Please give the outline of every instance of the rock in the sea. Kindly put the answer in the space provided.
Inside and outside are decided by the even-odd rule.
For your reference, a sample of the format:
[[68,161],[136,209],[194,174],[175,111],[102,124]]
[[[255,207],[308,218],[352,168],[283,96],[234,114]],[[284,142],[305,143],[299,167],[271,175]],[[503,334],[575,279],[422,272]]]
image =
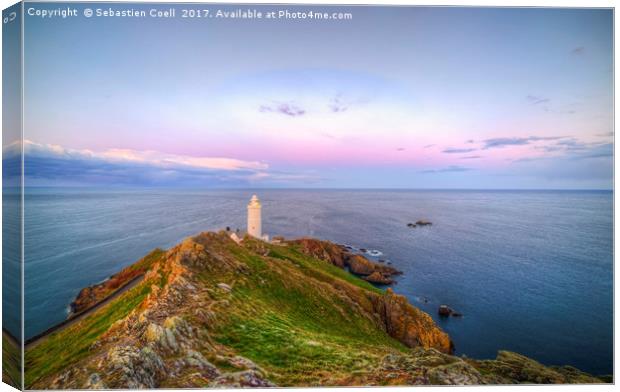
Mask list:
[[432,222],[431,222],[427,220],[421,219],[416,222],[416,225],[421,226],[425,226],[432,225]]
[[416,226],[417,225],[413,223],[409,223],[408,222],[407,227],[411,228],[415,228]]
[[460,318],[458,317],[463,317],[462,313],[458,312],[447,305],[440,305],[438,309],[438,314],[443,317],[447,317],[450,316]]
[[450,316],[453,312],[453,311],[449,306],[445,305],[440,305],[438,310],[438,314],[445,317]]

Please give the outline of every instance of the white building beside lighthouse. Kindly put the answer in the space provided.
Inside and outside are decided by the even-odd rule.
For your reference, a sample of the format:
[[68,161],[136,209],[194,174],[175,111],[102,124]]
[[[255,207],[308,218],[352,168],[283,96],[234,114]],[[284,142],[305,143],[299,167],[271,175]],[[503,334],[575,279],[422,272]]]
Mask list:
[[248,214],[247,215],[247,233],[252,236],[259,239],[267,241],[269,237],[263,236],[262,231],[261,205],[260,201],[256,195],[253,195],[247,207]]

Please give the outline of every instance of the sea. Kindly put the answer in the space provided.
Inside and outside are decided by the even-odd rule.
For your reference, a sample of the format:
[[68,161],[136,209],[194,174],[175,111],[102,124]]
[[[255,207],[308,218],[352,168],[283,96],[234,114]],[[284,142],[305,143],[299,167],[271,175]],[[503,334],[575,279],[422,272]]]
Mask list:
[[[607,191],[350,190],[268,189],[252,190],[27,188],[25,194],[25,334],[27,339],[66,319],[69,305],[81,288],[101,281],[140,258],[155,247],[168,248],[190,235],[226,227],[245,229],[247,202],[256,193],[263,203],[263,233],[291,238],[310,236],[368,250],[369,258],[388,262],[404,272],[392,288],[432,316],[454,341],[457,354],[475,358],[495,358],[499,349],[518,352],[548,365],[570,365],[597,375],[612,374],[613,360],[613,192]],[[463,316],[441,318],[436,311],[441,304],[448,305]],[[430,226],[410,228],[407,224],[422,219],[432,221]]]

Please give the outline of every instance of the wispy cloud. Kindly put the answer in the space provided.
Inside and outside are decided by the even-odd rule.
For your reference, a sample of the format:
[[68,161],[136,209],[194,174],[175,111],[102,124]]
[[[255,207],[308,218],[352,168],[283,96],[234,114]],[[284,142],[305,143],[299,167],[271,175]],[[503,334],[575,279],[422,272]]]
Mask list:
[[548,103],[551,101],[549,98],[533,95],[527,95],[526,98],[527,101],[532,104],[535,105],[541,104]]
[[596,184],[595,188],[613,189],[613,143],[605,143],[607,144],[592,145],[584,150],[571,150],[552,155],[525,157],[514,161],[510,169],[506,174],[512,176],[525,176],[542,178],[551,183],[559,183],[569,180],[572,188],[577,184],[591,184],[585,187],[592,187],[592,184]]
[[472,170],[471,168],[455,165],[449,165],[451,166],[443,167],[444,168],[431,169],[420,171],[420,173],[428,174],[433,173],[442,173],[459,172],[463,172]]
[[475,148],[447,148],[442,151],[444,153],[453,154],[464,153],[468,153],[478,150]]
[[600,158],[609,158],[613,157],[613,143],[588,143],[580,141],[574,138],[570,138],[545,146],[541,146],[536,149],[555,154],[548,155],[525,157],[512,161],[518,163],[538,161],[570,161]]
[[530,144],[534,142],[543,141],[549,141],[562,139],[565,137],[543,137],[531,136],[529,137],[511,137],[497,138],[487,139],[483,141],[483,145],[482,149],[500,148],[508,146],[521,146]]
[[270,172],[258,172],[250,176],[250,180],[254,182],[263,181],[269,181],[275,183],[288,183],[295,182],[293,183],[313,184],[317,183],[325,179],[319,175],[315,173],[290,173],[282,171],[272,171]]
[[335,113],[339,113],[347,111],[349,107],[349,104],[345,103],[343,100],[341,95],[337,95],[336,97],[332,98],[328,105],[329,108],[331,112]]
[[473,155],[471,156],[465,156],[458,158],[461,159],[479,159],[483,157],[479,155]]
[[526,100],[532,105],[538,106],[544,111],[549,113],[572,114],[576,113],[577,111],[575,108],[576,104],[574,103],[564,104],[552,103],[550,98],[545,97],[536,95],[527,95]]
[[557,108],[547,106],[543,107],[544,111],[549,113],[570,114],[574,114],[578,111],[574,109],[575,105],[574,104],[572,105],[563,105],[563,107]]
[[584,188],[598,188],[613,189],[613,177],[612,150],[608,147],[598,147],[594,151],[577,153],[573,152],[566,155],[523,158],[515,162],[504,174],[511,177],[522,176],[544,179],[548,184],[560,184],[568,181],[571,188],[579,187]]
[[302,108],[291,102],[275,102],[269,105],[261,105],[258,110],[263,113],[274,112],[272,113],[277,113],[292,117],[297,117],[306,114],[306,110]]
[[580,46],[571,50],[571,54],[576,55],[583,55],[585,52],[585,47],[581,46]]
[[435,144],[427,144],[429,145],[425,145],[423,148],[428,149],[426,148],[431,148],[437,145]]
[[547,152],[564,151],[582,151],[590,148],[597,144],[588,143],[580,141],[574,138],[569,138],[565,139],[562,139],[552,144],[548,145],[537,147]]
[[572,159],[579,160],[587,159],[604,158],[612,158],[614,153],[613,149],[613,145],[614,144],[610,143],[594,146],[589,149],[577,153],[572,155]]

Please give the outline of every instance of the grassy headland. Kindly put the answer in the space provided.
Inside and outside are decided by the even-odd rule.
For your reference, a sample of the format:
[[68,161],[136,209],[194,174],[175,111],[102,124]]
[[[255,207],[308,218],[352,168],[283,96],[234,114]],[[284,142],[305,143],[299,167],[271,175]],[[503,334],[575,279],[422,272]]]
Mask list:
[[[409,304],[405,298],[389,290],[383,291],[345,270],[374,271],[387,275],[395,272],[350,254],[339,246],[328,242],[308,239],[271,244],[246,237],[240,245],[231,240],[226,232],[204,233],[188,239],[166,252],[156,251],[131,268],[145,275],[141,282],[83,319],[44,338],[26,352],[26,387],[34,389],[53,388],[98,388],[260,386],[377,385],[602,382],[571,367],[551,368],[514,353],[500,352],[496,360],[478,361],[453,356],[450,338],[437,327],[430,316]],[[115,290],[98,287],[94,299],[109,295]],[[128,280],[136,274],[129,272],[120,275]]]

